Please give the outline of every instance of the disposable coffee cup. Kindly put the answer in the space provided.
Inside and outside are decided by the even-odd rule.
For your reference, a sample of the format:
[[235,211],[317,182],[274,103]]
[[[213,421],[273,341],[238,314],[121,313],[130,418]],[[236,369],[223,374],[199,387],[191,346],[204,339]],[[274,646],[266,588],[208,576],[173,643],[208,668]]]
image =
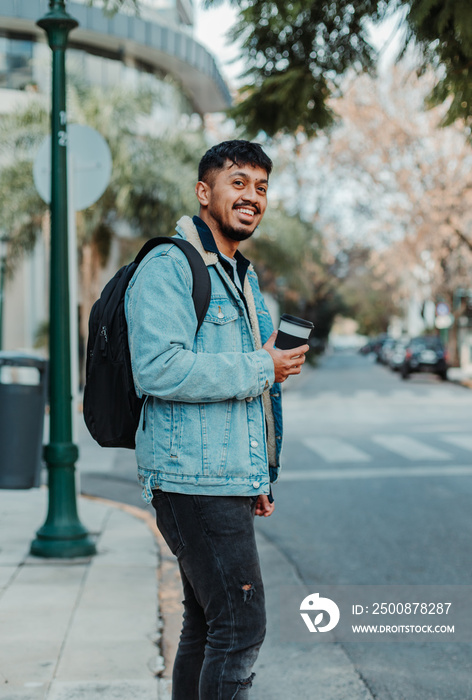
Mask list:
[[284,313],[281,317],[277,336],[276,338],[275,347],[282,350],[291,349],[306,344],[314,326],[312,322]]

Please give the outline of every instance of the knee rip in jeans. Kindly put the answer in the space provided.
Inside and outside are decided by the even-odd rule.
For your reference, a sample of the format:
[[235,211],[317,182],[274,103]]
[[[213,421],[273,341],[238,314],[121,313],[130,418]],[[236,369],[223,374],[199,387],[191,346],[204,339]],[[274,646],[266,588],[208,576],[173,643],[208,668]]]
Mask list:
[[235,700],[238,696],[239,691],[242,690],[247,690],[252,687],[252,682],[255,676],[255,673],[252,673],[250,677],[246,679],[237,681],[238,685],[238,687],[235,694],[232,696],[231,700]]
[[250,583],[247,583],[242,586],[243,594],[243,600],[245,603],[250,601],[255,591],[254,587],[251,581]]

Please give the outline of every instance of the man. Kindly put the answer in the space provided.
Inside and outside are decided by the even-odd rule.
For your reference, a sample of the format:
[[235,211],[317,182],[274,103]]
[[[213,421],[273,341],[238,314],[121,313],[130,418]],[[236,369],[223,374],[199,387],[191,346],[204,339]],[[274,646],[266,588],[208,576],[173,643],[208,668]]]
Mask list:
[[211,278],[211,298],[207,314],[198,333],[192,294],[192,275],[185,255],[173,244],[158,246],[144,259],[130,283],[126,299],[129,341],[136,390],[146,398],[136,438],[138,471],[146,500],[152,501],[161,533],[178,559],[184,592],[184,622],[173,672],[173,700],[247,700],[254,673],[250,673],[265,635],[264,594],[254,534],[254,514],[267,517],[275,510],[269,484],[277,479],[282,426],[280,381],[300,372],[308,345],[286,351],[274,349],[275,334],[253,268],[238,250],[240,242],[250,237],[262,219],[267,203],[267,192],[272,163],[259,145],[245,141],[226,141],[210,149],[201,159],[196,194],[200,207],[199,217],[182,217],[177,226],[177,235],[190,241],[202,255]]

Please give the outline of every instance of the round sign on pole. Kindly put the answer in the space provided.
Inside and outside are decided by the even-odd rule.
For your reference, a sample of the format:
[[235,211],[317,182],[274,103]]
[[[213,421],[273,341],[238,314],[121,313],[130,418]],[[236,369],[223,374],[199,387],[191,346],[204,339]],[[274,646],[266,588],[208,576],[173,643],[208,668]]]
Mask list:
[[449,307],[446,303],[442,302],[441,302],[437,304],[436,309],[436,314],[439,316],[445,316],[449,315],[450,311]]
[[[112,165],[112,160],[110,150],[106,141],[97,131],[88,126],[73,124],[68,129],[68,150],[72,179],[72,195],[70,204],[76,212],[90,206],[98,200],[105,190],[110,180]],[[50,202],[51,177],[50,172],[50,135],[40,145],[33,167],[33,175],[36,188],[41,197],[46,203]]]

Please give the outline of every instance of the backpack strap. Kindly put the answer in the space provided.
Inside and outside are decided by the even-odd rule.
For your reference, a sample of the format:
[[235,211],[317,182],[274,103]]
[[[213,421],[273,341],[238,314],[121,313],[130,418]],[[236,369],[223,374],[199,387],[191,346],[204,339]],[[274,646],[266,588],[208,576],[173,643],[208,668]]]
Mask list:
[[193,280],[192,298],[194,303],[197,319],[197,334],[200,329],[208,309],[211,295],[211,286],[210,275],[201,255],[192,244],[183,239],[171,237],[155,237],[145,243],[137,255],[134,262],[139,265],[146,255],[158,245],[163,244],[172,244],[177,246],[185,255],[189,263],[191,269]]

